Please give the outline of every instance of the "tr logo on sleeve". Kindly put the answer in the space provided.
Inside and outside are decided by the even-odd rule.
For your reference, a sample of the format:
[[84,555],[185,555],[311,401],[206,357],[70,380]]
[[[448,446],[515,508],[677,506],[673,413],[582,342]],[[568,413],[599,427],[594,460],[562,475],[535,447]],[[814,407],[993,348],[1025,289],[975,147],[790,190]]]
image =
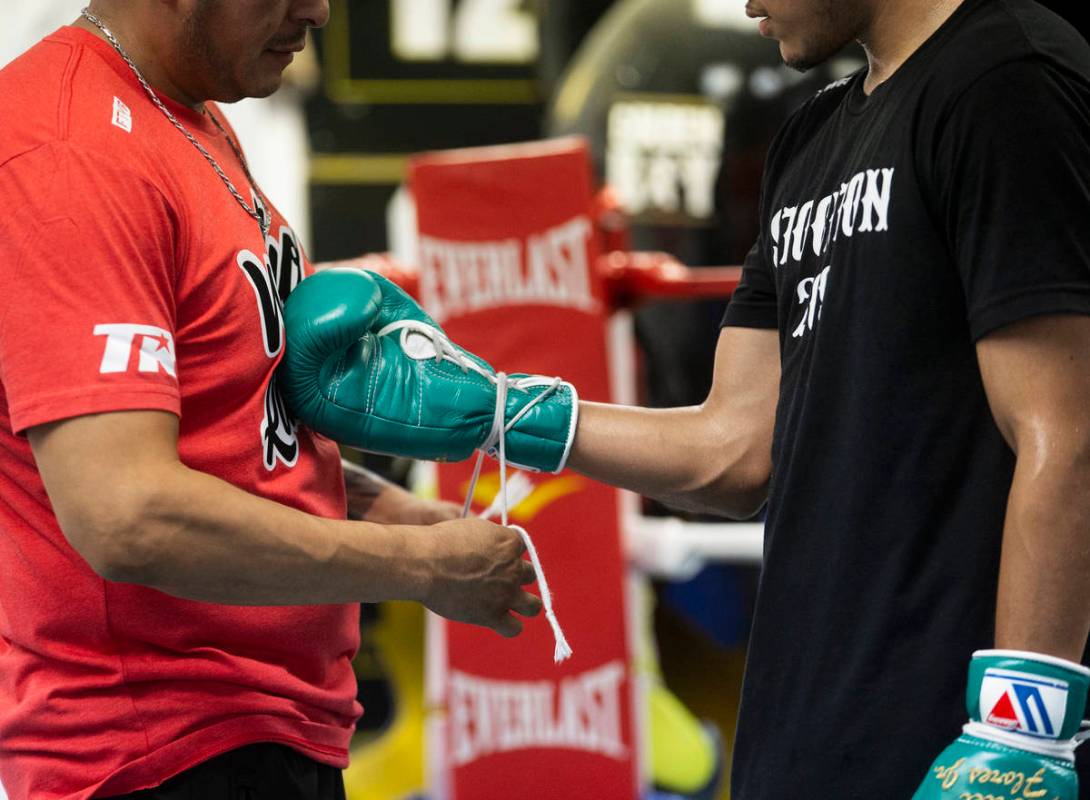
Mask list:
[[139,354],[137,370],[142,373],[156,373],[161,370],[176,378],[176,360],[173,336],[170,332],[159,327],[139,324],[116,323],[112,324],[99,324],[94,327],[94,335],[107,337],[100,367],[100,374],[128,372],[132,352],[135,348]]

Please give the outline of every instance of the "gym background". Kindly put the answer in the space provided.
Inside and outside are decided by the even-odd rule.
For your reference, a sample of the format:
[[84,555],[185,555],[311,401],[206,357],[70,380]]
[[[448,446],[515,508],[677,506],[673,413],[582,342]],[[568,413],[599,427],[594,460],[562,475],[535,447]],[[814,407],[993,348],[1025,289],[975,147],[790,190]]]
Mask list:
[[[411,153],[579,134],[591,141],[599,181],[615,188],[631,224],[633,249],[667,251],[691,266],[740,264],[755,237],[760,176],[766,149],[784,118],[816,90],[864,64],[861,50],[850,49],[824,67],[801,76],[781,66],[776,43],[758,37],[754,24],[734,25],[744,0],[356,0],[334,3],[331,23],[315,37],[322,71],[320,89],[305,102],[312,152],[309,185],[315,260],[351,258],[364,252],[398,251],[398,242],[387,239],[388,216]],[[686,584],[657,582],[654,626],[664,682],[697,718],[713,720],[723,734],[723,756],[728,759],[758,567],[712,564]],[[709,387],[719,320],[724,301],[648,303],[636,312],[636,333],[642,360],[642,402],[656,407],[700,403]],[[379,737],[396,709],[397,681],[391,682],[379,641],[400,639],[385,609],[365,609],[365,650],[360,662],[361,693],[369,712],[361,722],[362,736]],[[687,139],[647,140],[645,126],[626,127],[625,107],[652,115],[655,129],[685,128]],[[1069,3],[1044,2],[1079,26]],[[371,466],[399,475],[404,466],[370,458]],[[714,796],[729,798],[728,787],[720,784]]]
[[[861,51],[850,49],[822,68],[800,76],[780,65],[776,43],[758,37],[755,24],[737,24],[742,0],[332,0],[332,17],[278,96],[227,109],[264,189],[297,226],[315,262],[389,251],[409,259],[389,232],[404,204],[401,186],[411,154],[432,150],[524,141],[574,133],[589,138],[599,182],[613,187],[630,222],[634,249],[667,251],[692,266],[739,264],[756,235],[758,190],[765,150],[784,117],[816,90],[864,64]],[[722,734],[719,770],[728,759],[757,567],[711,565],[689,582],[657,584],[654,623],[663,681],[695,717],[715,722]],[[407,603],[364,608],[363,642],[357,664],[364,715],[347,781],[350,800],[398,800],[423,790],[423,616]],[[707,393],[722,301],[652,303],[637,310],[635,328],[641,355],[641,402],[655,407],[699,403]],[[82,2],[69,0],[4,0],[5,31],[0,34],[0,64],[4,64],[50,30],[75,18]],[[698,784],[662,797],[729,797],[726,785]],[[403,483],[410,464],[367,456],[369,465]],[[1088,35],[1068,2],[1045,1]]]
[[[312,256],[320,262],[391,250],[402,260],[414,257],[387,234],[409,155],[420,151],[532,140],[575,133],[591,140],[598,181],[615,188],[630,222],[633,249],[670,252],[691,266],[739,264],[756,237],[759,184],[765,150],[789,111],[823,86],[863,65],[862,52],[848,52],[827,67],[802,76],[781,66],[776,43],[762,39],[740,13],[744,0],[374,0],[334,4],[331,23],[315,37],[322,73],[320,88],[305,102],[312,153],[309,190],[313,227]],[[729,758],[749,620],[758,572],[757,567],[715,563],[686,583],[655,582],[654,630],[664,682],[696,719],[712,720],[722,734],[720,769]],[[635,328],[641,354],[642,402],[656,406],[699,404],[707,393],[724,300],[651,303],[636,310]],[[357,662],[366,714],[360,724],[361,741],[372,738],[374,751],[360,750],[347,782],[359,799],[384,797],[365,767],[391,768],[389,734],[415,676],[402,660],[411,611],[388,606],[365,609],[364,647]],[[705,763],[692,763],[654,781],[678,797],[730,797],[724,781],[713,781]],[[368,465],[400,479],[407,465],[368,456]],[[664,130],[684,131],[667,139],[654,136]]]

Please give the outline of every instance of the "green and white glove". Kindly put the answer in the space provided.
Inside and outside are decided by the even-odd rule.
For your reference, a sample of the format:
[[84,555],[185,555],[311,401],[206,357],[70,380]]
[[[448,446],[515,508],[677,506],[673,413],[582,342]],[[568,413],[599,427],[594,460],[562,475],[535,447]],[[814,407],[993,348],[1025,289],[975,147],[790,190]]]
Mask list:
[[334,268],[317,273],[301,282],[289,296],[284,309],[286,349],[277,377],[287,405],[304,424],[337,442],[373,452],[435,461],[461,461],[480,449],[496,457],[503,446],[507,462],[534,471],[560,472],[564,467],[574,438],[578,408],[578,394],[572,385],[557,378],[497,373],[487,362],[451,343],[439,325],[404,291],[378,274],[347,268]]
[[1090,681],[1090,669],[1063,659],[1021,651],[985,650],[974,653],[970,666],[967,701],[970,720],[961,734],[938,758],[912,798],[916,800],[1078,800],[1078,781],[1074,766],[1074,754]]

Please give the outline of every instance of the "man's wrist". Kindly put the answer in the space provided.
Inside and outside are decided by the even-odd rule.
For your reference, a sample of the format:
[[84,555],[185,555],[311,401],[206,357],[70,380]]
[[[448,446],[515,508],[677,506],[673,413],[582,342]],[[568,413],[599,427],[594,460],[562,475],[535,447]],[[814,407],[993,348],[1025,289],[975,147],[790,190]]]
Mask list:
[[398,561],[405,576],[406,586],[410,600],[427,605],[430,591],[434,585],[434,569],[436,558],[435,549],[436,545],[434,533],[427,526],[407,525],[388,526],[391,531],[395,531],[399,538],[398,543],[400,554]]

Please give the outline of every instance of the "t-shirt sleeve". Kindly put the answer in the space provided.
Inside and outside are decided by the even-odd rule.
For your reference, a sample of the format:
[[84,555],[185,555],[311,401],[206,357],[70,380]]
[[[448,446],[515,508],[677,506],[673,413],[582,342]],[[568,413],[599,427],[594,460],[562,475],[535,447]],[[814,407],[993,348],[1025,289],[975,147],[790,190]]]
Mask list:
[[0,192],[6,219],[0,226],[0,290],[5,298],[0,315],[0,374],[13,432],[21,433],[32,426],[75,416],[112,411],[146,409],[180,413],[180,396],[176,372],[174,287],[175,241],[173,214],[164,196],[153,186],[116,161],[63,144],[53,144],[16,158],[0,168]]
[[774,278],[771,268],[767,265],[765,250],[759,238],[747,255],[743,265],[742,278],[729,303],[721,323],[722,326],[769,329],[778,327],[777,299]]
[[1006,64],[979,78],[957,101],[938,138],[932,172],[949,246],[963,286],[970,329],[974,339],[1025,317],[1054,313],[1090,314],[1090,87],[1039,60],[1026,59]]

